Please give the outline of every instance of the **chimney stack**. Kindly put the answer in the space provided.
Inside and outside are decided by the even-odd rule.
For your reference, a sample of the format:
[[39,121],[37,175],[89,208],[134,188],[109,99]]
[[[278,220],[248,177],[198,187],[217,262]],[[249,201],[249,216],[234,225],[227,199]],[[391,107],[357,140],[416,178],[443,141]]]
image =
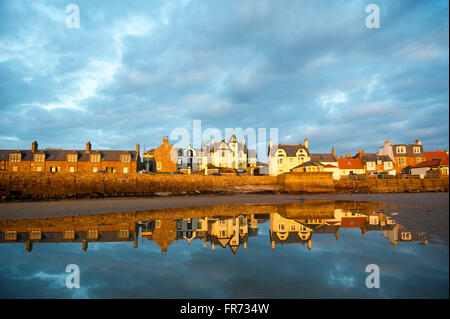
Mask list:
[[332,151],[331,152],[334,158],[336,156],[335,152],[335,148],[333,147],[332,146]]
[[415,142],[416,145],[422,145],[421,140],[417,139]]
[[243,141],[243,145],[245,146],[246,145],[246,141],[244,136]]
[[32,153],[36,153],[38,150],[38,145],[37,141],[34,141],[32,144]]
[[86,144],[86,152],[89,153],[91,152],[91,144],[89,140]]
[[139,156],[140,152],[140,145],[138,142],[136,145],[136,156]]
[[303,145],[307,148],[308,148],[308,140],[305,138]]

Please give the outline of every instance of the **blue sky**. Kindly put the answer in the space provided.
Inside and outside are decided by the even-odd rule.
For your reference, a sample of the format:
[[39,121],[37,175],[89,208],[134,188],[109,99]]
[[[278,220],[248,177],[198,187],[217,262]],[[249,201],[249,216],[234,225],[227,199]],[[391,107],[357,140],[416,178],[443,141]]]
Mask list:
[[[355,153],[359,148],[373,153],[388,139],[394,143],[412,143],[419,137],[427,150],[448,149],[449,133],[449,30],[448,1],[188,1],[8,1],[0,0],[0,148],[30,148],[32,140],[38,140],[40,147],[82,148],[89,139],[95,149],[134,149],[136,142],[147,148],[158,146],[163,137],[179,126],[191,130],[193,120],[202,120],[202,128],[215,127],[224,132],[226,128],[279,128],[279,143],[295,144],[308,138],[311,152],[329,152],[334,145],[338,154]],[[381,29],[367,29],[365,6],[370,3],[379,5]],[[71,3],[78,4],[80,11],[80,29],[67,29],[65,7]]]

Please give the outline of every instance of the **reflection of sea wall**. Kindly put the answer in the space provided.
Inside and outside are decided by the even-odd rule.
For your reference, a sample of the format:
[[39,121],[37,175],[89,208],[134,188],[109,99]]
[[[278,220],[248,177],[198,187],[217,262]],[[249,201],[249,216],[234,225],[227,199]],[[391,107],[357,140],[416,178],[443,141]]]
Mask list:
[[119,174],[71,173],[22,172],[0,172],[0,197],[6,199],[37,199],[70,198],[110,197],[125,196],[151,196],[158,193],[179,194],[224,193],[253,193],[268,192],[277,193],[281,192],[294,193],[371,193],[404,192],[448,191],[448,178],[435,179],[429,178],[425,179],[347,180],[333,181],[331,173],[326,172],[314,173],[289,173],[276,176],[234,176],[230,175],[218,176],[188,175],[171,175]]
[[162,253],[167,253],[167,248],[176,240],[184,239],[190,243],[193,239],[202,240],[205,248],[208,241],[213,251],[215,246],[230,247],[234,254],[241,244],[246,250],[248,238],[257,236],[258,224],[270,220],[270,237],[273,250],[276,244],[303,243],[311,250],[311,238],[313,234],[334,234],[337,240],[339,228],[359,228],[363,236],[368,231],[388,231],[385,235],[392,243],[401,240],[409,241],[427,239],[421,235],[417,236],[412,232],[398,228],[390,219],[382,214],[373,212],[385,206],[379,203],[313,200],[304,202],[284,204],[232,205],[209,206],[152,210],[52,218],[42,218],[18,220],[0,220],[0,243],[26,243],[26,249],[31,252],[33,243],[82,243],[83,250],[87,249],[88,242],[108,242],[133,241],[135,250],[137,248],[139,235],[158,244]]

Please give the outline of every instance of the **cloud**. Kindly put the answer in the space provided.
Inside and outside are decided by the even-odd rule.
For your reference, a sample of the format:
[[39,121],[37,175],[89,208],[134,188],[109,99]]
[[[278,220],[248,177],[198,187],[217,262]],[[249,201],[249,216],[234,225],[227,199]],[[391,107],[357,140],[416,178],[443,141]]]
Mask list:
[[[309,138],[311,152],[326,152],[334,145],[338,153],[354,152],[362,148],[373,152],[379,148],[378,141],[387,139],[400,143],[410,143],[420,137],[426,149],[448,148],[448,14],[448,3],[444,1],[415,2],[403,1],[380,1],[381,29],[365,28],[365,3],[358,1],[337,1],[330,4],[302,1],[237,1],[206,3],[187,1],[135,1],[132,6],[119,2],[80,1],[80,29],[67,29],[64,23],[66,2],[43,1],[35,4],[20,1],[1,3],[0,36],[0,136],[11,137],[1,140],[1,148],[29,148],[30,141],[37,140],[44,147],[82,147],[87,140],[107,148],[133,149],[136,142],[152,147],[159,146],[160,138],[178,127],[190,128],[193,120],[201,120],[206,127],[216,127],[223,131],[228,127],[278,128],[282,143]],[[366,132],[356,139],[354,132]]]

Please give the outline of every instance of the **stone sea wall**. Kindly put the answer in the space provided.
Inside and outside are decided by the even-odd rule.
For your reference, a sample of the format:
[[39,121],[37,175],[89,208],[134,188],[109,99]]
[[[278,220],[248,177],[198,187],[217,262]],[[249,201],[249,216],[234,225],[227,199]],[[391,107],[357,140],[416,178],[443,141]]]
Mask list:
[[0,172],[0,199],[5,200],[34,200],[57,199],[74,199],[104,197],[153,196],[207,194],[265,193],[310,193],[379,193],[402,192],[432,192],[439,191],[448,192],[449,178],[406,179],[392,179],[380,180],[376,179],[362,180],[349,180],[333,181],[331,173],[290,173],[277,176],[240,176],[228,175],[218,176],[153,174],[155,175],[133,174],[68,173],[26,172]]

